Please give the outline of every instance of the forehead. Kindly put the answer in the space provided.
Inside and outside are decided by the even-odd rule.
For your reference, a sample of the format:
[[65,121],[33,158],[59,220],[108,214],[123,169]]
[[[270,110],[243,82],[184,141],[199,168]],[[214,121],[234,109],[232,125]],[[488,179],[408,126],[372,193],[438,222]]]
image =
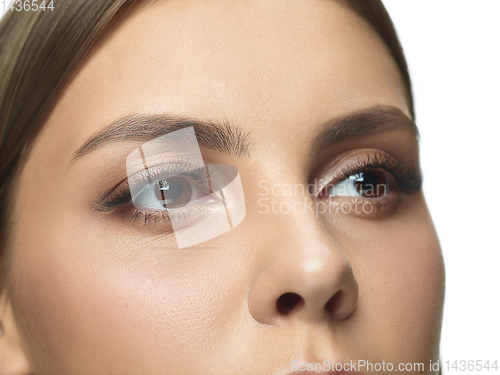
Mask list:
[[139,3],[118,26],[94,50],[62,95],[46,126],[46,132],[54,131],[63,139],[70,155],[89,136],[119,117],[133,112],[146,113],[166,113],[207,118],[225,118],[241,126],[254,127],[300,129],[306,124],[319,123],[333,116],[378,104],[395,106],[408,114],[400,74],[386,46],[366,22],[349,9],[332,0],[287,0],[223,1],[170,0]]

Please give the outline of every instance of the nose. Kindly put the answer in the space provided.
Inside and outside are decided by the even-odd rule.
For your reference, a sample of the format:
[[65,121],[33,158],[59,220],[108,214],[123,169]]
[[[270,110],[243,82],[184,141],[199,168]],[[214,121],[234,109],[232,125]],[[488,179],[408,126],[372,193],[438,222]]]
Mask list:
[[294,319],[303,319],[316,322],[320,320],[338,321],[343,320],[350,316],[356,307],[358,299],[358,285],[350,260],[315,215],[289,217],[283,216],[270,218],[269,224],[260,236],[260,244],[263,256],[258,274],[254,279],[249,291],[248,300],[249,311],[255,320],[264,324],[274,324],[280,321]]

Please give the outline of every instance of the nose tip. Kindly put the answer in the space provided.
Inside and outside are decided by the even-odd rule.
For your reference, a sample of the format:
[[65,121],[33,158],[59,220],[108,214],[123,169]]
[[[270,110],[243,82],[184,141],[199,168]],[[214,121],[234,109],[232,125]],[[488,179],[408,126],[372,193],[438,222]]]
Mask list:
[[354,311],[358,298],[358,286],[351,263],[342,250],[333,241],[328,247],[318,246],[314,249],[294,248],[284,253],[285,257],[273,257],[264,271],[260,273],[250,290],[248,303],[250,312],[255,320],[265,324],[273,324],[278,321],[282,322],[292,319],[303,319],[311,321],[325,320],[332,321],[345,319]]

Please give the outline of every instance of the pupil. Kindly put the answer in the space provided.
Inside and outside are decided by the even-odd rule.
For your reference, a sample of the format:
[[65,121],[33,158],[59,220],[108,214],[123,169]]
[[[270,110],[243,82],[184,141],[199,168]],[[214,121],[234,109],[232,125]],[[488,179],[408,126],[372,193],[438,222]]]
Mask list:
[[382,172],[374,170],[360,173],[356,179],[356,189],[360,195],[370,197],[378,197],[385,194],[387,185],[385,176]]

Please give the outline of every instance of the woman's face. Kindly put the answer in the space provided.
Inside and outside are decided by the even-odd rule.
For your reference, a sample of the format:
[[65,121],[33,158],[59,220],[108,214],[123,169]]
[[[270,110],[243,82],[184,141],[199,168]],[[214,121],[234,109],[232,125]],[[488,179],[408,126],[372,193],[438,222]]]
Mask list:
[[[437,361],[445,276],[440,247],[418,180],[418,146],[398,68],[387,48],[369,25],[352,11],[333,1],[294,0],[257,1],[252,2],[178,0],[144,3],[132,9],[123,22],[95,47],[85,63],[63,92],[39,136],[20,177],[16,198],[15,242],[9,286],[19,330],[30,360],[37,373],[284,374],[297,368],[291,364],[366,360],[372,363],[424,363],[429,374],[429,361]],[[150,218],[158,213],[141,213],[130,203],[116,203],[106,211],[95,208],[104,199],[127,186],[127,155],[145,143],[173,129],[168,121],[116,128],[109,125],[129,114],[158,115],[229,124],[218,128],[226,146],[217,148],[211,134],[213,125],[202,126],[210,141],[199,141],[204,164],[226,164],[238,168],[247,212],[242,222],[222,235],[179,248],[168,221]],[[73,154],[86,142],[105,130],[105,136],[78,157]],[[234,132],[241,131],[247,152],[234,153]],[[369,181],[383,186],[382,193],[365,194]],[[159,153],[158,164],[168,165],[175,155]],[[181,177],[188,187],[197,183],[190,178]],[[219,129],[233,129],[233,138]],[[310,194],[308,184],[319,188]],[[372,373],[361,366],[358,372]]]

